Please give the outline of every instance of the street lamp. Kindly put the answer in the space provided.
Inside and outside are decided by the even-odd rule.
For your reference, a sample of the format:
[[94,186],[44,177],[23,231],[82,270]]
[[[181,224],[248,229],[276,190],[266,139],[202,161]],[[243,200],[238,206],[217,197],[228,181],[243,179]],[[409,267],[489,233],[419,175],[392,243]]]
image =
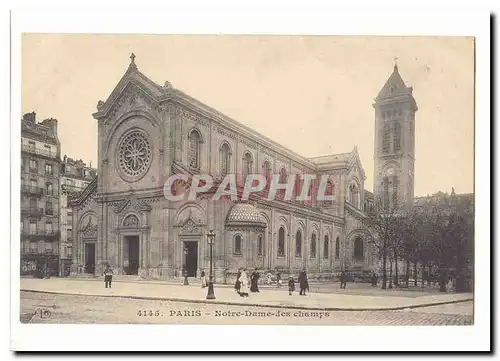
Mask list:
[[188,251],[187,247],[184,247],[184,268],[183,273],[184,271],[184,285],[189,285],[188,279],[187,268],[186,269],[187,257]]
[[214,299],[216,298],[214,293],[213,280],[213,270],[212,266],[213,258],[213,249],[214,239],[216,235],[213,230],[210,230],[207,234],[207,241],[210,247],[210,269],[208,287],[208,291],[206,299]]

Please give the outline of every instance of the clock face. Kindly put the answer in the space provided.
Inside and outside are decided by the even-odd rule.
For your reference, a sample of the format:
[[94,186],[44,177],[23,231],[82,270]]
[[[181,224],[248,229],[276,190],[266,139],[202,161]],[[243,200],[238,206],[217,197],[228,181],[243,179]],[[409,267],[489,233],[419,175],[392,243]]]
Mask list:
[[394,170],[393,168],[389,168],[386,173],[388,174],[386,175],[392,176],[394,174]]

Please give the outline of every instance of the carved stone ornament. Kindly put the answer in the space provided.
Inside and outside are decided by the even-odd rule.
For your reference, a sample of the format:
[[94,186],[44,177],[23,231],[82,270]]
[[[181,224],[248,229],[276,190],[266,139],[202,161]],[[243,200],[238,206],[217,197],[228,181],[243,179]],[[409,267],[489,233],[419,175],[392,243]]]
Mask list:
[[187,235],[187,234],[191,235],[196,234],[200,234],[202,233],[201,228],[202,227],[198,226],[191,218],[187,220],[182,227],[181,230],[180,234],[183,235]]
[[85,237],[97,237],[97,224],[95,225],[93,224],[92,219],[90,216],[88,222],[81,230],[81,234]]
[[128,228],[138,228],[139,226],[139,219],[134,215],[129,215],[124,219],[123,223],[123,227]]

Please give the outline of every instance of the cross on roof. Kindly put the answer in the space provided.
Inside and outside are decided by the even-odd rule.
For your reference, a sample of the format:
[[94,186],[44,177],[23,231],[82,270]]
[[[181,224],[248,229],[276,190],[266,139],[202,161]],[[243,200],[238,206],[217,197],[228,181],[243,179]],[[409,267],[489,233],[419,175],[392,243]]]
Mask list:
[[134,64],[135,60],[136,57],[134,53],[131,53],[130,57],[131,61],[132,64],[133,62]]

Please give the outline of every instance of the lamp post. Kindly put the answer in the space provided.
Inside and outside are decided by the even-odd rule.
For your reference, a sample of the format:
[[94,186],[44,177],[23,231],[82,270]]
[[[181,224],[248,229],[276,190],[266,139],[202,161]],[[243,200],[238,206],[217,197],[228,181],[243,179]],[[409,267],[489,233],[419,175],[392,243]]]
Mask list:
[[184,277],[184,285],[189,285],[188,279],[187,268],[186,269],[187,257],[188,251],[187,247],[184,247],[184,265],[183,269]]
[[210,269],[208,287],[208,291],[206,299],[214,299],[216,298],[214,293],[213,280],[213,269],[212,265],[213,259],[213,249],[214,239],[216,235],[213,230],[210,230],[207,234],[207,241],[210,247]]

